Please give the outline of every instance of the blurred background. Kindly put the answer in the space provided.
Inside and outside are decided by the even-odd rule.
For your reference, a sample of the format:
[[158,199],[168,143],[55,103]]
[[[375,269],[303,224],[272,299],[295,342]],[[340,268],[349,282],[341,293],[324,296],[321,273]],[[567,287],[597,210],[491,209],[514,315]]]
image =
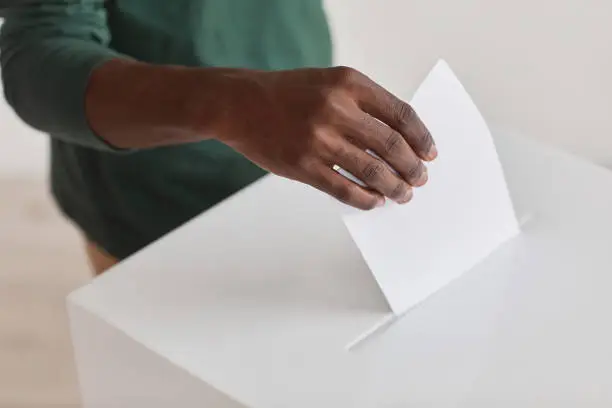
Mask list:
[[[445,58],[458,75],[492,127],[505,129],[552,144],[603,165],[612,165],[612,48],[612,3],[608,0],[515,0],[511,2],[494,0],[326,0],[336,45],[336,61],[362,70],[407,100],[438,58]],[[64,307],[64,297],[73,289],[87,282],[90,276],[79,237],[74,229],[61,218],[50,200],[46,183],[48,157],[46,137],[22,125],[2,100],[0,104],[0,408],[39,407],[73,407],[79,404]]]

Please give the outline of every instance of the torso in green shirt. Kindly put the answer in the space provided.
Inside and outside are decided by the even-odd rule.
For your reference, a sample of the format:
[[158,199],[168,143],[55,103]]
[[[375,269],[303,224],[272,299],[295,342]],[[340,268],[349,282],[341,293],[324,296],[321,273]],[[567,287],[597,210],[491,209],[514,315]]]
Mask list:
[[[79,225],[90,238],[114,256],[124,258],[264,175],[263,171],[229,148],[215,141],[126,153],[99,151],[52,139],[52,186],[54,195],[63,211]],[[331,65],[331,47],[327,24],[320,0],[118,0],[108,3],[108,23],[112,38],[110,46],[118,51],[146,62],[195,66],[218,66],[276,70],[312,66],[324,67]]]

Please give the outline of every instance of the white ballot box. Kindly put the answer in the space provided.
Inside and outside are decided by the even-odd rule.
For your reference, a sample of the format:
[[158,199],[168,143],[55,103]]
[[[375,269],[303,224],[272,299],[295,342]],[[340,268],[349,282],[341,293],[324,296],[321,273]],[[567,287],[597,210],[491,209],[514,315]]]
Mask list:
[[519,218],[528,217],[520,233],[447,288],[349,350],[347,344],[389,315],[387,305],[337,213],[336,204],[309,187],[275,177],[266,178],[147,248],[70,297],[69,310],[84,407],[248,407],[252,408],[465,407],[612,407],[612,237],[612,173],[574,158],[519,139],[497,136],[496,141]]
[[[443,134],[455,128],[438,121],[441,147],[458,145],[440,154],[440,166],[431,164],[431,190],[416,191],[414,202],[400,209],[379,208],[380,218],[347,219],[346,208],[311,187],[269,175],[133,256],[69,297],[68,307],[84,408],[210,407],[215,408],[483,408],[612,407],[612,329],[608,323],[612,305],[612,172],[517,137],[494,133],[496,153],[489,134],[479,142],[470,139],[472,125],[456,127],[462,138],[488,148],[471,161],[453,153],[462,146]],[[455,175],[442,161],[445,157],[471,176],[449,184]],[[411,225],[426,236],[429,248],[421,248]],[[445,200],[441,190],[444,183],[457,194]],[[440,94],[426,87],[422,101]],[[436,219],[436,211],[444,212],[445,222]],[[425,282],[416,293],[412,282]],[[478,179],[480,187],[468,184]],[[416,272],[411,259],[419,264]]]

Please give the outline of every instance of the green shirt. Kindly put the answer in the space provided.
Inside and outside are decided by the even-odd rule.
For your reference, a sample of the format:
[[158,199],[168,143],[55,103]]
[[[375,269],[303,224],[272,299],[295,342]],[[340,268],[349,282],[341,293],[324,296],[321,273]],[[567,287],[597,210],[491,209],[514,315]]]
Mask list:
[[313,66],[323,67],[331,65],[331,42],[321,0],[53,0],[9,0],[9,6],[0,6],[0,15],[5,18],[0,37],[1,62],[6,100],[26,123],[51,135],[51,170],[52,192],[62,211],[80,227],[88,237],[114,256],[123,259],[264,175],[262,170],[231,149],[217,141],[118,153],[92,132],[87,123],[84,110],[84,95],[90,72],[99,64],[118,55],[125,55],[150,63],[252,68],[274,70]]

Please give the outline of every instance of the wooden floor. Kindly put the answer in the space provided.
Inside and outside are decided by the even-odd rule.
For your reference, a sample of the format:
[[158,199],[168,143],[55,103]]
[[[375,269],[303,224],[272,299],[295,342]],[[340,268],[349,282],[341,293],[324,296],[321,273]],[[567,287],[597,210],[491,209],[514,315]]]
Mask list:
[[89,272],[82,250],[82,244],[79,236],[71,226],[59,216],[48,195],[45,182],[9,180],[0,180],[0,408],[58,408],[79,406],[78,392],[64,303],[65,297],[71,290],[89,281]]

